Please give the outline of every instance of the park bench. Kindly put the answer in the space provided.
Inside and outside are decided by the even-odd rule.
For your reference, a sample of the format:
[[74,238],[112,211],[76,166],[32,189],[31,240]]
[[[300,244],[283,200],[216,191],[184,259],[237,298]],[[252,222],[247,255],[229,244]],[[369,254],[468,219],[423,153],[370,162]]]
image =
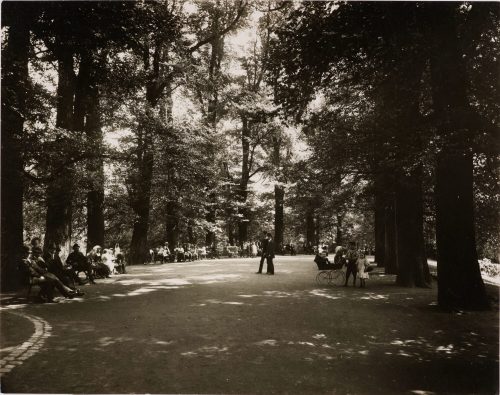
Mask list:
[[26,290],[25,296],[28,302],[30,300],[31,292],[33,288],[38,286],[40,291],[41,289],[41,285],[37,278],[32,276],[28,268],[22,263],[20,263],[17,267],[18,271],[19,271],[21,283],[24,287]]

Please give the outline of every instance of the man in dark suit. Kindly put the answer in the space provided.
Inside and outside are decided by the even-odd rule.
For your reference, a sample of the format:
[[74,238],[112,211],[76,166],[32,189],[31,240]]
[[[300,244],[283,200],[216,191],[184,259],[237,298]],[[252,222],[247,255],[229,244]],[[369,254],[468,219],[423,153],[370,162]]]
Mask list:
[[262,272],[263,265],[264,261],[266,258],[268,242],[267,235],[265,231],[263,231],[263,237],[260,243],[261,245],[261,256],[260,263],[258,271],[256,274],[261,274]]
[[274,269],[273,260],[275,256],[275,244],[272,237],[271,233],[267,233],[267,255],[266,253],[267,260],[267,272],[266,274],[270,275],[274,275]]

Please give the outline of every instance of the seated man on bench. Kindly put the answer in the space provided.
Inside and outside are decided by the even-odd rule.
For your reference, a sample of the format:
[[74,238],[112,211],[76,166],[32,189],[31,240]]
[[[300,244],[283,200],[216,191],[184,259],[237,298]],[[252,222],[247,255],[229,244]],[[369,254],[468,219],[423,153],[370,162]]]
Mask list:
[[77,244],[73,244],[73,251],[68,256],[66,260],[66,265],[71,266],[75,272],[78,277],[78,272],[84,272],[90,284],[95,284],[92,267],[90,262],[84,254],[80,250],[80,246]]
[[61,294],[67,298],[73,298],[74,296],[84,294],[78,291],[75,291],[64,285],[54,274],[50,273],[47,269],[40,266],[37,262],[44,262],[41,258],[42,250],[40,247],[33,247],[31,254],[33,259],[28,259],[29,253],[29,247],[23,247],[22,252],[23,260],[22,258],[22,263],[31,280],[33,285],[40,285],[41,290],[39,295],[45,302],[54,302],[54,288],[57,288]]

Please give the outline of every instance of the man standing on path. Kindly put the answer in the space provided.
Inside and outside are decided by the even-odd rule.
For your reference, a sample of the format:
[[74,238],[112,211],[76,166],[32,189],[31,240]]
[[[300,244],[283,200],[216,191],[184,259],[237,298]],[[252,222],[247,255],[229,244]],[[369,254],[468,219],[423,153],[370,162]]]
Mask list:
[[346,254],[347,265],[346,278],[344,286],[348,286],[348,281],[351,274],[352,272],[353,278],[353,286],[355,286],[356,282],[357,267],[356,263],[358,256],[357,252],[356,251],[356,243],[352,240],[349,244],[348,250]]
[[275,250],[275,246],[271,233],[268,233],[267,236],[268,236],[267,251],[267,272],[266,274],[270,275],[274,275],[274,270],[273,259],[275,256],[274,252]]
[[265,231],[263,231],[263,237],[261,241],[261,256],[260,263],[258,271],[256,274],[261,274],[262,272],[263,265],[265,258],[266,260],[268,242],[267,235]]

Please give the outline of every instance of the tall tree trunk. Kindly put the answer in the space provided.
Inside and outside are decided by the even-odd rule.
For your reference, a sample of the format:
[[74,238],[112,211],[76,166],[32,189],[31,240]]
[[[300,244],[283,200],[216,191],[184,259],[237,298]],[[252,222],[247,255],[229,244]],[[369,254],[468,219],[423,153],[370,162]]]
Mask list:
[[320,216],[318,211],[316,211],[316,214],[314,224],[314,245],[318,246],[320,244],[321,238],[320,240],[321,234],[321,221]]
[[408,175],[400,175],[396,188],[396,211],[397,252],[398,272],[396,281],[398,285],[410,287],[430,287],[431,279],[426,257],[423,230],[422,166],[420,165]]
[[[9,29],[7,45],[2,53],[3,59],[2,80],[1,157],[1,280],[2,290],[11,290],[17,288],[19,279],[16,266],[20,259],[23,242],[23,194],[24,190],[23,175],[22,142],[23,134],[24,116],[26,109],[26,94],[28,82],[28,65],[30,41],[30,18],[24,7],[20,7],[18,3],[5,3],[1,6],[4,12],[11,11],[15,14]],[[9,6],[12,10],[6,10]]]
[[250,129],[248,121],[246,117],[242,117],[242,129],[241,133],[242,153],[242,164],[241,179],[240,179],[238,195],[240,206],[238,210],[240,214],[238,224],[238,238],[240,245],[248,240],[248,230],[249,222],[248,215],[249,213],[246,205],[248,194],[247,189],[250,176],[250,168],[249,164],[250,150]]
[[385,253],[384,258],[385,270],[385,274],[397,274],[398,271],[397,266],[397,239],[395,219],[395,210],[394,203],[392,202],[386,206],[385,213],[385,220],[384,224],[385,232],[385,238],[384,249]]
[[170,200],[167,202],[166,209],[167,213],[166,220],[166,232],[168,245],[171,250],[177,246],[179,238],[179,228],[178,224],[177,203],[174,201]]
[[384,267],[385,263],[385,221],[386,199],[383,183],[380,181],[381,176],[378,176],[375,182],[375,211],[374,215],[375,229],[375,261],[378,267]]
[[315,237],[314,215],[314,209],[313,209],[309,207],[306,212],[306,244],[309,245],[313,245],[315,241],[314,239]]
[[337,246],[342,246],[343,240],[343,233],[342,229],[343,223],[343,215],[336,215],[336,233],[335,242]]
[[[96,65],[91,53],[85,50],[81,52],[78,76],[76,80],[75,99],[73,118],[73,128],[86,134],[87,144],[90,153],[98,155],[103,151],[103,137],[101,127],[99,89],[97,84]],[[102,155],[88,159],[86,167],[87,172],[86,176],[88,180],[87,197],[87,249],[89,250],[96,245],[104,246],[104,168]]]
[[162,70],[163,42],[157,37],[154,42],[154,51],[151,62],[148,54],[145,58],[145,68],[149,78],[146,84],[146,95],[145,112],[142,123],[138,125],[138,144],[136,150],[134,175],[130,178],[131,190],[131,206],[135,215],[132,238],[130,246],[130,258],[132,264],[141,264],[147,261],[149,248],[148,243],[149,221],[154,162],[154,146],[155,136],[150,124],[150,120],[155,117],[155,111],[164,95],[165,86],[160,82]]
[[[71,249],[72,217],[75,176],[74,165],[70,164],[63,167],[54,180],[50,182],[47,188],[47,201],[46,230],[44,244],[46,246],[55,244],[61,247],[63,255],[67,255]],[[57,127],[70,130],[73,126],[74,71],[73,70],[74,63],[73,54],[68,48],[61,48],[58,61],[57,115],[56,122]],[[65,144],[72,144],[68,139]]]
[[[132,264],[141,264],[147,261],[149,248],[148,243],[149,220],[154,160],[153,143],[153,132],[146,125],[139,125],[140,131],[139,142],[136,150],[135,161],[136,164],[132,183],[134,190],[131,197],[131,206],[135,215],[132,238],[130,246],[130,258]],[[150,118],[152,109],[148,107],[146,116]]]
[[284,199],[285,191],[283,186],[279,185],[275,185],[274,191],[275,197],[275,243],[277,251],[281,253],[283,248],[284,230]]
[[[218,14],[216,15],[213,22],[214,39],[210,42],[211,48],[210,60],[208,72],[209,76],[209,83],[212,90],[209,96],[205,122],[210,129],[216,134],[217,129],[219,98],[218,91],[220,88],[218,85],[218,79],[220,72],[224,48],[224,37],[219,34],[220,23]],[[217,218],[216,205],[216,196],[212,193],[209,197],[209,205],[207,211],[206,219],[209,224],[214,227]],[[210,246],[216,243],[216,236],[214,231],[210,229],[206,234],[206,244]]]
[[[105,233],[104,218],[104,170],[103,157],[99,157],[90,159],[88,165],[88,174],[91,178],[89,191],[87,193],[87,238],[89,246],[99,245],[103,246]],[[99,93],[97,86],[94,86],[89,92],[89,102],[88,113],[86,121],[85,130],[91,147],[94,147],[93,153],[102,153],[103,143],[103,139],[100,116]]]
[[442,145],[437,159],[436,174],[436,233],[438,256],[438,304],[445,309],[456,308],[481,309],[489,307],[489,303],[481,275],[476,248],[473,205],[473,158],[469,143],[472,139],[472,126],[469,116],[471,112],[467,98],[466,71],[458,44],[456,21],[455,15],[457,6],[453,3],[439,3],[432,8],[432,41],[431,74],[433,105],[438,122],[437,126]]

